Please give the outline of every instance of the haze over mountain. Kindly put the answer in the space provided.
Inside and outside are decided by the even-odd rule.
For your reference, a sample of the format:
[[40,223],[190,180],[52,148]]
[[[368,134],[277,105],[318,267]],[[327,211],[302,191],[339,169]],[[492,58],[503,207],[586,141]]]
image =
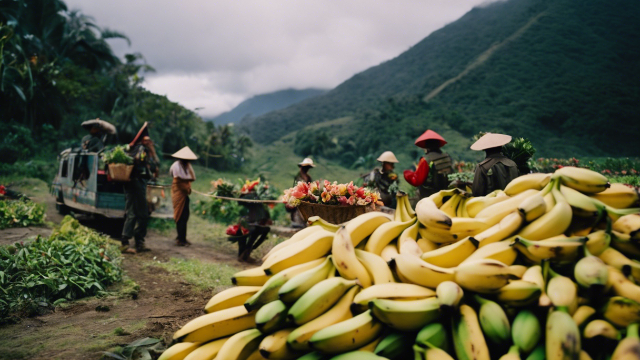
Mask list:
[[[295,136],[296,153],[301,154],[312,153],[350,164],[358,157],[388,149],[407,157],[418,155],[413,140],[429,127],[437,131],[450,141],[445,150],[462,158],[469,158],[470,137],[480,131],[501,132],[530,139],[538,151],[537,156],[639,156],[640,148],[637,144],[640,133],[640,38],[640,2],[624,0],[591,0],[580,2],[568,0],[507,0],[475,8],[456,21],[436,31],[396,58],[357,74],[326,94],[241,122],[243,128],[255,141],[265,144]],[[307,145],[329,141],[325,146]]]
[[211,121],[217,124],[222,124],[237,123],[245,117],[256,117],[267,113],[271,111],[278,110],[313,97],[321,95],[327,92],[327,90],[319,89],[305,89],[301,90],[291,89],[286,89],[278,91],[254,96],[242,102],[230,111],[221,114],[211,119],[206,119],[206,121]]

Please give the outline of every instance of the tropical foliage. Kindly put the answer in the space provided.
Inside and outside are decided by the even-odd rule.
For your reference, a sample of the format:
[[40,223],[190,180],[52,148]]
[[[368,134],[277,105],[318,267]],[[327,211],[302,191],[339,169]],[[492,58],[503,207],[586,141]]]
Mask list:
[[3,186],[0,186],[0,229],[16,227],[25,227],[29,226],[40,225],[44,223],[45,215],[45,210],[44,205],[33,202],[27,198],[23,198],[19,200],[3,200],[2,198]]

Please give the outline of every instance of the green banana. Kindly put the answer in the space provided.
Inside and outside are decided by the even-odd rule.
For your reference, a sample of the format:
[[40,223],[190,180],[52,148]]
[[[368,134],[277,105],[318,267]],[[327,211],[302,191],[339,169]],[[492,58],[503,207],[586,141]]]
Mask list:
[[508,342],[511,337],[511,326],[508,318],[503,308],[497,303],[483,298],[475,294],[474,299],[480,304],[479,313],[479,323],[485,335],[493,344],[500,345]]
[[540,339],[541,333],[541,328],[540,323],[535,315],[529,310],[521,310],[516,316],[513,322],[512,329],[512,339],[514,344],[525,353],[531,352],[535,347]]
[[374,354],[390,359],[398,359],[407,357],[413,342],[413,338],[404,333],[396,332],[392,332],[387,335],[379,342],[374,351]]
[[325,261],[316,267],[303,272],[295,276],[285,283],[278,291],[278,295],[281,300],[286,303],[293,303],[297,300],[313,286],[323,280],[327,278],[332,271],[336,271],[331,260],[331,256],[328,256]]
[[426,348],[429,347],[429,344],[437,348],[443,349],[445,351],[449,352],[449,341],[446,329],[440,322],[434,322],[423,327],[418,333],[415,340],[416,345]]
[[284,328],[287,323],[287,318],[288,308],[281,300],[276,300],[262,306],[256,313],[255,318],[256,328],[265,334],[269,334]]
[[581,349],[581,336],[578,327],[569,314],[562,310],[555,310],[547,317],[546,332],[546,360],[579,360]]
[[301,325],[316,318],[334,305],[347,290],[356,284],[356,280],[347,280],[340,277],[334,277],[322,281],[312,287],[293,304],[289,310],[288,316],[291,321],[297,325]]

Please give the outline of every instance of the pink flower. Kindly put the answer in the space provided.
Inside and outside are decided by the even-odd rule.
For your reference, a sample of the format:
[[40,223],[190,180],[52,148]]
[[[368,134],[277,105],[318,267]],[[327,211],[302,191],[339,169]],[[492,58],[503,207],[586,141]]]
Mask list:
[[348,205],[352,205],[356,204],[357,200],[357,196],[350,196],[348,199],[347,203]]
[[342,196],[338,197],[338,200],[341,205],[347,205],[348,201],[348,200],[345,196]]
[[308,184],[307,184],[303,182],[298,182],[298,183],[291,193],[292,196],[298,199],[302,199],[308,195],[309,189]]
[[326,191],[323,191],[321,195],[322,201],[326,203],[328,203],[331,199],[332,198],[331,194]]
[[325,180],[324,181],[323,185],[325,190],[326,191],[330,191],[330,190],[332,187],[331,183],[329,181]]
[[353,196],[357,190],[357,188],[353,185],[353,181],[351,181],[347,186],[347,190],[349,195]]
[[627,172],[626,170],[622,170],[621,172],[624,176],[625,174],[626,176]]
[[356,195],[360,198],[365,198],[365,189],[366,188],[362,187],[360,188],[356,191]]

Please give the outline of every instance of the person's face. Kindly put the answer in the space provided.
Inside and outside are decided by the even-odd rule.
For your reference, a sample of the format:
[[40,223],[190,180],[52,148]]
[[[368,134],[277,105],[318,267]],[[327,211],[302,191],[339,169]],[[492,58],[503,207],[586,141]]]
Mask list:
[[390,171],[392,171],[394,168],[394,163],[386,162],[384,162],[383,165],[383,170]]
[[152,143],[150,139],[146,139],[146,138],[142,140],[142,144],[146,146],[148,146]]
[[303,166],[302,165],[301,170],[303,173],[307,173],[310,168],[309,166]]

